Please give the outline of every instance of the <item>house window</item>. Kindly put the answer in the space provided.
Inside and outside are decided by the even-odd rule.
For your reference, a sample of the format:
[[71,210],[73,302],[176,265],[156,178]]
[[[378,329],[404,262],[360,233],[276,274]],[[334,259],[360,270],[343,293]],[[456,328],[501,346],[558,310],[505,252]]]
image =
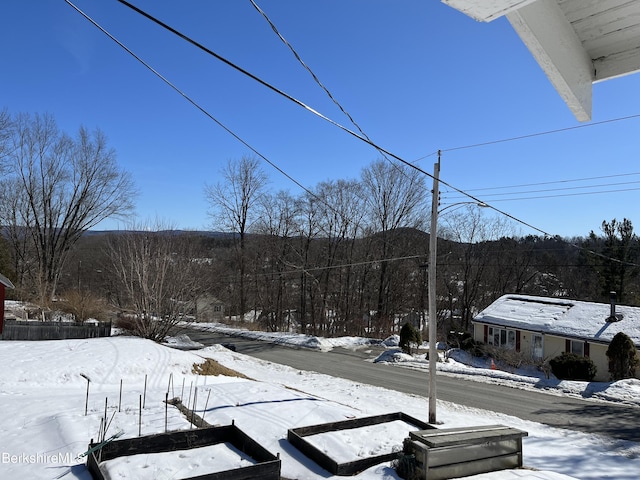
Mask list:
[[214,305],[213,310],[214,312],[218,313],[222,311],[222,306],[220,305]]
[[493,327],[489,327],[488,332],[488,343],[495,346],[515,350],[516,348],[517,340],[516,331],[512,329],[508,329]]
[[579,356],[585,356],[584,345],[585,345],[583,341],[571,340],[570,343],[570,352]]
[[543,342],[543,335],[534,334],[532,337],[532,358],[535,360],[542,360],[544,355]]

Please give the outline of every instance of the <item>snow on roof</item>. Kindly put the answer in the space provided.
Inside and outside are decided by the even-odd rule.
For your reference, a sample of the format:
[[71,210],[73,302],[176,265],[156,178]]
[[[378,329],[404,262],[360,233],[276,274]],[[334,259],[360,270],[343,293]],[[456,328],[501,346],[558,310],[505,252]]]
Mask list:
[[499,298],[474,318],[474,322],[480,322],[573,338],[582,338],[596,342],[609,343],[618,332],[623,332],[631,338],[636,345],[640,345],[640,307],[635,307],[616,305],[615,313],[621,320],[613,322],[607,321],[611,313],[611,304],[586,302],[567,299],[508,294]]

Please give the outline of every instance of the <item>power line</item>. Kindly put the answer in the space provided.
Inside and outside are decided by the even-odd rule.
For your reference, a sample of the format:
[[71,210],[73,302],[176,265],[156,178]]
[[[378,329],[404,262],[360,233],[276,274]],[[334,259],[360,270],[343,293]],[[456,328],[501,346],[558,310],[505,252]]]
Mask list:
[[[382,153],[387,155],[433,179],[434,176],[420,168],[383,148],[373,142],[368,138],[353,131],[324,115],[292,96],[279,89],[209,49],[161,21],[128,2],[124,0],[116,0],[122,4],[181,38],[189,43],[264,86],[315,115],[375,148]],[[69,0],[64,1],[98,28],[110,38],[182,96],[188,101],[252,151],[262,158],[273,167],[307,192],[313,194],[261,154],[240,137],[214,117],[193,100],[144,61],[77,7]],[[548,232],[495,207],[464,191],[438,178],[439,183],[463,195],[476,203],[481,204],[510,219],[542,234],[546,237],[555,237]],[[621,120],[640,117],[640,114],[620,119],[616,119],[584,125],[517,137],[461,147],[445,150],[450,151],[515,140],[546,134],[558,132]],[[591,251],[595,255],[604,256]],[[583,248],[575,245],[576,248]]]
[[[529,190],[488,194],[485,195],[484,198],[491,197],[502,197],[516,195],[524,195],[534,193],[556,192],[569,191],[591,188],[600,188],[625,185],[637,185],[640,181],[635,182],[625,182],[606,184],[581,186],[557,189],[547,189]],[[640,190],[640,187],[636,188],[625,188],[605,190],[600,190],[578,193],[571,193],[535,196],[531,197],[515,197],[505,200],[533,199],[572,196],[587,195],[605,193],[611,193]],[[443,197],[450,201],[454,201],[460,197]],[[492,201],[502,201],[505,199],[493,198]]]
[[336,209],[325,200],[304,186],[291,176],[233,131],[216,118],[183,91],[161,74],[149,64],[136,54],[123,43],[111,34],[88,15],[76,6],[69,0],[64,0],[87,20],[100,30],[135,59],[196,108],[237,140],[248,148],[272,167],[303,190],[310,196],[314,198],[340,217],[344,219],[344,214]]
[[[308,111],[364,142],[372,146],[381,152],[433,179],[433,175],[376,144],[369,139],[355,132],[324,115],[297,99],[272,85],[214,52],[206,47],[128,2],[124,0],[117,0],[117,1],[165,29],[178,36],[194,46],[254,80],[276,93],[293,102]],[[488,204],[472,195],[467,193],[440,179],[439,178],[438,182],[467,197],[476,203],[483,204],[510,219],[546,236],[552,236],[550,233],[493,206]],[[69,4],[71,0],[64,0]]]
[[591,192],[575,193],[548,195],[509,198],[493,199],[492,202],[516,201],[523,200],[530,200],[552,198],[571,197],[576,196],[593,195],[609,193],[616,193],[632,191],[636,191],[640,190],[640,187],[638,188],[619,189],[613,190],[595,191]]
[[64,1],[106,35],[135,59],[196,108],[237,140],[244,145],[261,158],[272,167],[307,193],[315,197],[313,193],[261,153],[211,114],[194,100],[145,61],[94,20],[90,16],[80,9],[69,0]]
[[568,179],[534,183],[520,184],[504,186],[488,187],[472,189],[468,189],[465,191],[475,192],[493,190],[516,188],[549,185],[565,183],[569,183],[586,181],[631,176],[635,176],[640,175],[640,172],[634,172],[628,173],[610,175],[589,177],[574,179]]
[[[326,94],[338,107],[358,130],[367,142],[379,151],[383,156],[387,160],[395,167],[395,164],[385,155],[386,151],[375,144],[371,140],[347,111],[342,106],[331,93],[307,64],[303,61],[301,57],[295,49],[284,37],[265,12],[256,4],[254,0],[249,0],[252,5],[262,16],[268,23],[273,31],[278,37],[289,49],[297,60]],[[584,127],[584,125],[577,126],[545,132],[527,135],[462,147],[442,150],[443,151],[449,151],[517,140],[571,130]],[[489,207],[502,214],[514,220],[549,236],[549,234],[525,222],[495,208],[483,201],[476,199],[469,194],[469,190],[462,191],[455,188],[438,178],[439,183],[450,187],[462,194],[467,198],[472,198],[477,202]],[[434,177],[413,164],[405,161],[397,156],[390,154],[398,160],[432,178]],[[436,154],[440,155],[440,150],[415,160],[418,161]],[[595,124],[602,124],[620,120],[620,119],[601,121]],[[525,193],[534,193],[553,190],[538,190],[540,191],[522,192]],[[546,197],[570,196],[571,194],[564,195],[554,195]],[[588,192],[583,194],[603,193],[607,192]],[[640,117],[640,115],[635,115],[624,119]],[[503,195],[509,195],[507,194],[491,194],[488,196]],[[584,186],[572,188],[591,188]],[[531,199],[544,197],[525,197]],[[626,182],[629,183],[639,183],[637,182]]]
[[564,132],[606,124],[640,118],[640,114],[635,114],[629,116],[621,117],[595,122],[557,129],[539,132],[490,141],[449,148],[447,149],[442,149],[442,152],[450,152],[465,149],[469,149],[503,143],[522,140],[524,139]]
[[311,76],[314,80],[332,101],[366,139],[370,139],[369,138],[355,120],[332,94],[329,90],[320,80],[310,67],[306,64],[296,50],[284,37],[266,13],[256,4],[254,0],[249,0],[252,5],[268,23],[275,34],[292,53],[296,59]]
[[[409,163],[379,146],[366,137],[355,132],[319,112],[303,102],[271,84],[206,47],[193,39],[170,26],[130,3],[125,0],[117,0],[117,1],[177,36],[211,56],[224,63],[230,67],[257,82],[277,94],[301,107],[307,111],[337,127],[349,134],[365,142],[379,151],[396,159],[404,163]],[[69,4],[70,0],[64,0]]]

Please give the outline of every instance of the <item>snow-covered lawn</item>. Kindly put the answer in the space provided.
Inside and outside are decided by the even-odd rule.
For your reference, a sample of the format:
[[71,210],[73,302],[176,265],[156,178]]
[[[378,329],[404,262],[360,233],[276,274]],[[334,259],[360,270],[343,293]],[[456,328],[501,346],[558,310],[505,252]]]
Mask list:
[[[257,360],[218,346],[195,350],[179,350],[134,337],[117,336],[108,338],[38,342],[0,342],[0,478],[15,479],[90,478],[82,459],[76,458],[98,434],[105,407],[110,424],[107,436],[121,430],[124,438],[137,437],[140,418],[142,435],[163,432],[165,428],[165,399],[168,388],[170,396],[182,396],[185,403],[197,397],[197,412],[209,423],[224,425],[232,422],[282,460],[282,476],[291,479],[324,479],[333,477],[291,446],[286,439],[289,428],[401,411],[413,417],[425,420],[428,412],[427,399]],[[443,402],[439,406],[439,418],[445,428],[500,423],[527,431],[529,436],[524,439],[524,462],[531,470],[517,470],[473,477],[493,479],[563,479],[566,475],[582,479],[636,479],[640,470],[640,444],[557,429],[492,412],[476,410]],[[150,479],[181,478],[226,469],[247,461],[232,450],[221,446],[195,451],[136,459],[136,468],[151,474]],[[332,452],[338,448],[345,459],[359,458],[384,449],[399,447],[406,434],[394,424],[382,432],[355,432],[352,436],[334,435],[316,439]],[[249,377],[200,376],[192,373],[192,364],[201,362],[210,358]],[[356,479],[398,479],[390,464],[380,464],[352,477]],[[134,465],[134,458],[118,460],[109,467],[117,470],[116,478],[142,478],[129,467]],[[167,420],[169,430],[187,429],[191,426],[177,409],[169,407]],[[324,340],[315,338],[305,340],[320,348],[327,344],[347,346],[366,342],[361,339]],[[630,380],[627,385],[612,384],[607,390],[637,397],[637,384]],[[85,417],[86,382],[90,378],[88,412]],[[453,361],[457,369],[472,368]],[[145,404],[140,417],[139,405],[142,397]]]

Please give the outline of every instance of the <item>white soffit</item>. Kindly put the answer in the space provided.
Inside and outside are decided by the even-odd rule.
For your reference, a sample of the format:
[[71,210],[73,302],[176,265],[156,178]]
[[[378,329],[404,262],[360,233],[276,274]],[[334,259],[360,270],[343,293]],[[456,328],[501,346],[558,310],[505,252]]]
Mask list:
[[502,16],[506,17],[578,120],[587,121],[591,119],[592,83],[640,71],[640,1],[636,0],[440,0],[444,3],[479,21],[491,21]]
[[591,119],[592,103],[592,84],[595,78],[595,69],[591,58],[583,47],[580,40],[555,0],[538,0],[532,4],[508,14],[507,18],[563,99],[579,121],[587,121]]
[[446,0],[442,0],[442,2],[479,21],[488,22],[503,16],[513,10],[519,8],[535,1],[535,0]]

